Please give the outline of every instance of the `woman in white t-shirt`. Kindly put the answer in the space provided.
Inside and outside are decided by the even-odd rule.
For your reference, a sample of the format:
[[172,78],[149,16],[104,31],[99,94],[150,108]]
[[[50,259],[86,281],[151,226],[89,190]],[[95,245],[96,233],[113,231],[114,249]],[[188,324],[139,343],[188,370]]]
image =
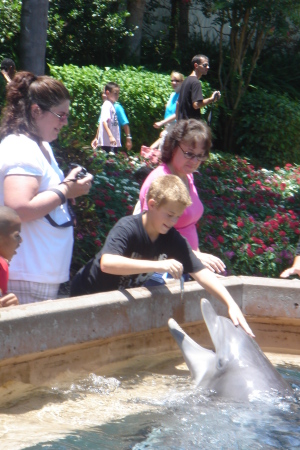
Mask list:
[[57,298],[59,284],[68,280],[73,244],[73,223],[68,207],[67,199],[73,199],[89,192],[93,177],[89,174],[81,179],[76,179],[81,167],[72,170],[65,178],[58,166],[49,143],[56,139],[61,129],[68,121],[70,101],[69,93],[62,83],[48,76],[36,76],[29,72],[18,72],[8,86],[6,104],[0,129],[0,205],[6,205],[16,210],[22,221],[22,232],[23,243],[11,262],[10,273],[9,290],[16,294],[20,303],[28,303]]

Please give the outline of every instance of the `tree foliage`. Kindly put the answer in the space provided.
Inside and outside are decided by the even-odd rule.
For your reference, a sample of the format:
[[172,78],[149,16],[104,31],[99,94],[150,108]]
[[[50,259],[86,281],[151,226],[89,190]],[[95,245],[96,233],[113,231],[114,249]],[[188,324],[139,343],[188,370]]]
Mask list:
[[124,38],[128,36],[130,32],[127,28],[125,23],[127,15],[125,0],[107,0],[104,2],[100,0],[49,0],[49,13],[48,17],[49,23],[47,58],[50,63],[60,65],[73,63],[80,66],[84,65],[95,64],[100,66],[111,65],[118,65],[123,62],[124,54],[125,42]]
[[0,30],[0,56],[1,60],[4,58],[12,58],[16,63],[18,60],[18,49],[20,34],[20,22],[22,2],[21,0],[0,0],[0,21],[1,25]]
[[[214,17],[213,24],[219,35],[219,68],[218,73],[220,85],[224,98],[224,104],[228,114],[226,123],[225,146],[230,148],[232,142],[233,130],[241,99],[249,87],[255,67],[267,40],[278,35],[288,36],[288,31],[299,23],[300,2],[291,0],[271,0],[267,3],[260,0],[200,0],[201,8],[206,17]],[[227,46],[228,52],[224,51]]]

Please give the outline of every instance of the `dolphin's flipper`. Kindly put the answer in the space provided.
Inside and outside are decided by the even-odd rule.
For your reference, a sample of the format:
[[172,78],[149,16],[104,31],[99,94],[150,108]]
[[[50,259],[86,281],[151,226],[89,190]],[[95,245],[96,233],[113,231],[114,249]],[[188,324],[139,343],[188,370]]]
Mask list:
[[[215,359],[215,353],[200,346],[185,333],[174,319],[169,319],[168,324],[171,333],[183,353],[184,359],[191,373],[192,377],[195,381],[197,385],[200,383],[204,376],[206,376],[210,372],[209,367],[214,363]],[[201,367],[199,367],[199,360],[202,362]]]

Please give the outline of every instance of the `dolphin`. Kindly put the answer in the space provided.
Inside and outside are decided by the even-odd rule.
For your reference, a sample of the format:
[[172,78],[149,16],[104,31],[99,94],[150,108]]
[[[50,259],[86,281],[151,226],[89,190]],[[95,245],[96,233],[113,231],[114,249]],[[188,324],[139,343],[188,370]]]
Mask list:
[[168,323],[170,331],[179,346],[196,385],[214,391],[218,396],[243,401],[259,397],[263,394],[273,393],[285,396],[293,396],[292,388],[282,377],[263,353],[256,342],[240,327],[236,327],[228,318],[218,316],[208,300],[203,298],[200,303],[203,317],[215,348],[215,352],[201,347],[184,332],[174,319],[169,319]]

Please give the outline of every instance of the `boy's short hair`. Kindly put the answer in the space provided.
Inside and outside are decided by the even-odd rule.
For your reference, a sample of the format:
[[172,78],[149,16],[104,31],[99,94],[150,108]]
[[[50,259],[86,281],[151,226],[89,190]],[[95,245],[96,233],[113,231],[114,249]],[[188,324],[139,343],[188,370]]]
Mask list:
[[120,87],[117,83],[113,82],[108,82],[105,86],[105,93],[108,89],[109,92],[113,92],[111,91],[116,88],[120,89]]
[[7,71],[11,68],[15,69],[15,64],[13,60],[9,58],[4,58],[1,63],[1,70]]
[[200,54],[198,55],[196,55],[192,58],[191,63],[193,69],[194,69],[194,65],[195,63],[199,64],[203,61],[201,60],[205,60],[209,61],[209,58],[207,56]]
[[178,176],[169,174],[171,175],[164,175],[157,178],[152,182],[149,188],[147,195],[147,202],[151,199],[155,200],[158,207],[168,202],[177,202],[185,208],[191,205],[192,203],[189,193],[184,183]]
[[4,206],[0,206],[0,235],[5,235],[9,234],[13,220],[20,219],[19,216],[16,211],[9,207]]

